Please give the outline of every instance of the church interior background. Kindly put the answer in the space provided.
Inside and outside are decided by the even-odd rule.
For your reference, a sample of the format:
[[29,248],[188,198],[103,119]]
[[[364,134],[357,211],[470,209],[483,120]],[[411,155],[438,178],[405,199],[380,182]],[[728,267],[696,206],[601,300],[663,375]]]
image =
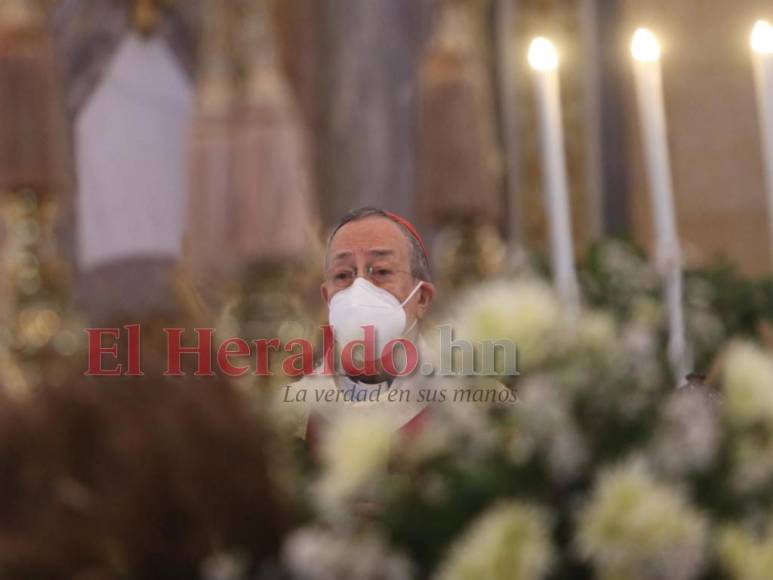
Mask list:
[[[769,579],[773,550],[773,183],[770,173],[773,99],[748,40],[755,21],[773,18],[773,5],[759,0],[217,0],[0,0],[0,253],[0,578],[353,578],[498,578]],[[299,448],[288,411],[272,399],[278,377],[176,381],[160,376],[165,327],[213,327],[225,337],[315,336],[326,315],[318,291],[327,232],[347,211],[363,205],[383,208],[411,219],[428,241],[442,316],[452,316],[469,335],[509,337],[523,348],[522,376],[503,385],[519,394],[519,411],[482,408],[442,417],[433,437],[390,450],[378,425],[342,424],[318,461]],[[674,252],[661,259],[660,216],[653,208],[652,161],[629,42],[637,27],[650,27],[661,41],[665,144],[673,192]],[[545,142],[548,120],[527,54],[535,36],[549,37],[559,50],[562,171],[568,190],[568,224],[557,233]],[[145,376],[98,379],[85,377],[87,328],[114,328],[125,355],[125,325],[142,323]],[[558,243],[567,240],[577,297],[562,291]]]

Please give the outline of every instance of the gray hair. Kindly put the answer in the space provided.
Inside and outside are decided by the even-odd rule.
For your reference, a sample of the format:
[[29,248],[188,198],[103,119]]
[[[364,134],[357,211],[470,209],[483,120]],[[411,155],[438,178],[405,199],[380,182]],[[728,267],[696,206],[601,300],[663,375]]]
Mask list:
[[327,246],[329,247],[332,240],[338,231],[344,226],[349,223],[372,217],[382,217],[387,219],[398,226],[406,238],[410,245],[411,273],[415,279],[431,282],[431,275],[429,261],[420,243],[412,233],[402,224],[392,219],[385,211],[375,207],[366,206],[351,211],[344,215],[334,228],[328,239]]

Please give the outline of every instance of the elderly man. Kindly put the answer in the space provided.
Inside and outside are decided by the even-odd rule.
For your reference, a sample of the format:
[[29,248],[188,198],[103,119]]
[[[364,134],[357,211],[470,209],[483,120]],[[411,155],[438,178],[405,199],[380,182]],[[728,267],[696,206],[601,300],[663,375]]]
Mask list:
[[307,421],[306,437],[312,447],[326,427],[344,414],[355,413],[366,416],[370,414],[386,419],[395,431],[410,433],[420,428],[432,397],[428,388],[423,396],[419,391],[420,385],[427,386],[435,382],[433,377],[398,377],[386,370],[400,365],[391,360],[389,365],[380,355],[384,352],[405,351],[385,349],[391,341],[411,340],[423,360],[427,350],[419,334],[419,322],[426,316],[437,290],[430,280],[428,253],[423,241],[414,227],[405,219],[393,213],[374,208],[367,207],[350,212],[335,227],[328,241],[321,295],[329,310],[329,319],[340,351],[350,341],[364,339],[364,326],[375,330],[375,360],[364,360],[360,352],[360,365],[346,365],[334,376],[310,375],[291,386],[295,389],[329,394],[332,390],[347,393],[349,397],[323,397],[312,402]]

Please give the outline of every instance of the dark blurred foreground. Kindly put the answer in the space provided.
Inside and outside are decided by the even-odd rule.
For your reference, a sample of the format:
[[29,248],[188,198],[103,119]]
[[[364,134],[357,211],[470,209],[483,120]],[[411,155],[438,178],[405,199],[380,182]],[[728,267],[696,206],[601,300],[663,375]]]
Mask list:
[[97,579],[122,578],[228,578],[228,566],[219,571],[216,563],[229,554],[249,576],[270,567],[277,552],[284,526],[267,467],[266,435],[249,401],[231,385],[218,379],[164,379],[153,373],[139,378],[76,380],[66,387],[42,388],[23,399],[0,398],[0,567],[4,578]]

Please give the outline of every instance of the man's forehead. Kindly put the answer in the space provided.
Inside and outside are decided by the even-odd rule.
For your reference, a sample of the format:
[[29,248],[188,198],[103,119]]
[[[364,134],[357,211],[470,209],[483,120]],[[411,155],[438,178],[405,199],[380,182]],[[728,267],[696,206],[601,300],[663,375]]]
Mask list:
[[339,250],[330,252],[330,259],[335,260],[339,260],[353,257],[358,253],[362,253],[374,258],[397,256],[397,250],[390,248],[365,248],[359,247],[359,248]]
[[328,249],[328,257],[335,258],[348,253],[365,253],[378,255],[401,254],[409,250],[410,244],[401,228],[388,218],[376,216],[347,223],[337,231],[330,242]]

